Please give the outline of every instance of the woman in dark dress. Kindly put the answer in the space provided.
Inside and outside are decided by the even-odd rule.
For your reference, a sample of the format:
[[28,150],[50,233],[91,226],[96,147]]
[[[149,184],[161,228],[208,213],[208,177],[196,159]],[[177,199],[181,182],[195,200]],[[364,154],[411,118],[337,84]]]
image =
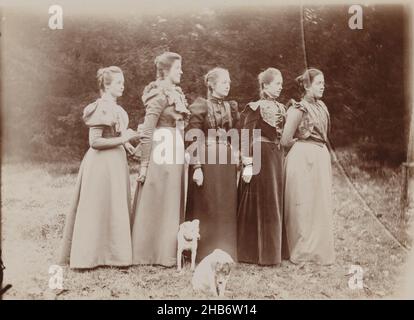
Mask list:
[[[248,104],[242,114],[243,123],[241,128],[249,130],[249,140],[242,138],[242,159],[243,165],[242,178],[239,185],[239,204],[237,217],[238,225],[237,231],[238,237],[238,262],[255,263],[261,265],[277,265],[281,264],[282,244],[283,168],[284,154],[279,142],[285,121],[286,110],[284,105],[276,101],[282,89],[283,80],[280,71],[274,68],[269,68],[259,74],[260,100]],[[260,151],[260,157],[253,157],[254,147]],[[260,135],[253,137],[253,129],[260,129]],[[260,149],[258,149],[256,144],[260,144]],[[260,168],[253,170],[259,164]],[[259,170],[258,174],[254,173]]]
[[[237,198],[237,170],[238,158],[234,156],[233,150],[229,142],[228,136],[235,132],[239,116],[236,101],[224,101],[230,89],[230,77],[227,69],[215,68],[206,74],[205,81],[208,91],[208,99],[199,98],[189,107],[191,114],[186,134],[186,142],[194,130],[204,134],[205,139],[198,139],[199,147],[195,155],[190,152],[191,164],[189,170],[189,180],[186,213],[186,220],[199,219],[201,239],[197,251],[197,261],[201,260],[215,249],[219,248],[231,255],[233,259],[237,258],[236,232]],[[218,139],[211,133],[217,133],[221,137]]]

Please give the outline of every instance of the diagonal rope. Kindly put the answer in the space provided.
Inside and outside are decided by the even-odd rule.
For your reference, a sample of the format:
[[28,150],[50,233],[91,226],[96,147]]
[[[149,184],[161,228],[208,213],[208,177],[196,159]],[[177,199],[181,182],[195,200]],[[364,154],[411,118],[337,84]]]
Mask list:
[[308,69],[308,59],[307,55],[305,38],[304,19],[304,9],[303,4],[301,1],[300,18],[301,34],[301,38],[302,44],[303,54],[305,69]]

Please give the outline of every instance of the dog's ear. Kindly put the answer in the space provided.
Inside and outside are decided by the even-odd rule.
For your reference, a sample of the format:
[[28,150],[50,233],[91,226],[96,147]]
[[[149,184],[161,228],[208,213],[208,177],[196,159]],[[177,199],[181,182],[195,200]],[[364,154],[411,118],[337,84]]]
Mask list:
[[185,230],[189,229],[190,225],[191,227],[191,222],[187,221],[183,223],[182,222],[181,227],[184,231]]
[[219,262],[217,261],[213,261],[210,263],[211,265],[212,270],[216,270],[216,269],[218,266]]
[[225,259],[224,259],[226,263],[233,264],[234,264],[234,260],[232,258],[229,254],[225,252]]

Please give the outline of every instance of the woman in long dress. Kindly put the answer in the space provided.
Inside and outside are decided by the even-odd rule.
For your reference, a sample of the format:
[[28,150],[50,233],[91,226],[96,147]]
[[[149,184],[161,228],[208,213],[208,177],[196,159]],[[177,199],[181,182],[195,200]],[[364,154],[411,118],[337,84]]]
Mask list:
[[236,101],[225,101],[230,89],[230,79],[229,72],[222,68],[214,68],[205,75],[205,82],[208,89],[208,99],[198,98],[190,107],[191,115],[187,129],[186,137],[191,131],[198,130],[202,132],[205,139],[198,139],[199,149],[193,155],[190,151],[191,163],[189,170],[189,180],[186,213],[186,220],[200,219],[200,239],[197,252],[197,260],[198,262],[217,248],[224,250],[235,260],[237,259],[237,237],[236,233],[237,221],[237,166],[238,162],[229,142],[228,135],[230,130],[236,128],[239,118],[238,107]]
[[[282,89],[283,80],[280,71],[274,68],[269,68],[259,74],[260,100],[248,104],[242,114],[243,123],[240,128],[249,130],[249,139],[243,139],[242,158],[243,167],[242,178],[239,184],[239,202],[237,218],[238,226],[237,232],[238,238],[238,258],[239,262],[253,263],[261,265],[280,265],[282,257],[282,227],[283,205],[283,176],[284,152],[279,143],[285,121],[286,111],[285,106],[277,101]],[[257,147],[260,143],[260,157],[253,157],[253,152]],[[260,136],[253,137],[253,130],[260,130]],[[258,173],[252,168],[257,165]]]
[[156,58],[155,63],[157,67],[157,80],[150,83],[144,90],[142,98],[146,111],[144,122],[138,129],[140,136],[140,143],[136,150],[136,155],[140,160],[140,172],[133,205],[133,211],[135,215],[132,233],[133,259],[133,264],[151,264],[169,267],[176,265],[176,238],[180,222],[184,220],[185,195],[184,190],[184,153],[183,130],[189,114],[185,97],[179,85],[182,73],[181,66],[181,56],[171,52],[166,52]]
[[297,79],[305,91],[304,97],[299,103],[295,103],[288,109],[286,122],[281,141],[282,145],[291,148],[286,158],[285,185],[285,206],[284,215],[286,227],[287,244],[292,263],[311,262],[327,265],[333,263],[335,258],[334,247],[332,207],[332,180],[330,154],[327,147],[330,122],[329,112],[326,106],[321,100],[325,89],[324,76],[321,71],[313,68],[307,70]]
[[128,128],[128,116],[124,109],[115,102],[122,95],[124,88],[124,79],[122,71],[117,67],[113,66],[106,68],[100,69],[97,75],[99,87],[101,91],[101,98],[90,104],[84,109],[83,120],[89,128],[89,141],[90,147],[82,161],[77,179],[75,197],[72,207],[66,219],[63,238],[63,245],[60,262],[64,264],[69,263],[71,268],[91,268],[104,265],[119,266],[128,266],[132,264],[130,192],[129,171],[125,149],[132,153],[133,149],[128,141],[138,137],[137,133]]

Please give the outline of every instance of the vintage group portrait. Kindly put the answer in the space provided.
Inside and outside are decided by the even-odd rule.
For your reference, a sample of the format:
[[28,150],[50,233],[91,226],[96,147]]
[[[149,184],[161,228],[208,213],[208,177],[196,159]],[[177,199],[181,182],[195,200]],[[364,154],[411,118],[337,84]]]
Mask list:
[[0,298],[6,300],[139,299],[180,300],[414,299],[414,223],[413,8],[410,2],[295,1],[291,3],[276,0],[246,1],[124,1],[50,1],[5,3],[0,6],[1,40],[1,259]]

